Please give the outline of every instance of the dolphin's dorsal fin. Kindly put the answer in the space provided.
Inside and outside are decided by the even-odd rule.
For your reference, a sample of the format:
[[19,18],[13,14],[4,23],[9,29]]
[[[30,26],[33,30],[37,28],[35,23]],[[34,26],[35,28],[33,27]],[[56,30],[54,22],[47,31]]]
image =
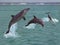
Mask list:
[[35,15],[34,18],[37,18]]
[[11,15],[12,19],[14,16],[15,15]]

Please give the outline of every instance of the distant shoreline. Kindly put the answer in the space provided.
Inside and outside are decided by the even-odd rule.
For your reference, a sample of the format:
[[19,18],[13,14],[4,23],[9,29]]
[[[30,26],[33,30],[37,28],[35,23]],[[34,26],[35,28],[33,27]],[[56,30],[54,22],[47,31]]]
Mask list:
[[60,5],[60,2],[0,2],[0,5]]

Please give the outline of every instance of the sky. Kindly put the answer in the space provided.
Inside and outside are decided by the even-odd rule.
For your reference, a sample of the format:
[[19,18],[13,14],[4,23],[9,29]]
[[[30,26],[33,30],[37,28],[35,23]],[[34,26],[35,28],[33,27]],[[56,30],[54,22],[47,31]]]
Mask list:
[[60,0],[0,0],[0,2],[60,2]]

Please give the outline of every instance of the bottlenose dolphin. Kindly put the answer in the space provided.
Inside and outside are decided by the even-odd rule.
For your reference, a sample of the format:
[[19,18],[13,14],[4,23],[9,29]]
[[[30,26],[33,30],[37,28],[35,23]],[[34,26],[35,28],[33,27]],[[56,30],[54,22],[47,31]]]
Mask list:
[[26,20],[24,16],[30,9],[31,8],[25,8],[27,9],[23,9],[22,11],[15,15],[11,15],[12,18],[10,22],[9,21],[8,29],[6,33],[6,34],[9,33],[10,29],[10,28],[13,24],[17,22],[23,18],[25,20]]
[[49,21],[50,19],[52,22],[52,17],[50,16],[50,12],[45,13],[48,14]]
[[48,14],[48,17],[50,21],[52,21],[52,17],[50,16],[50,12],[45,13]]
[[24,26],[27,26],[32,23],[37,24],[35,23],[42,25],[40,26],[44,27],[44,23],[43,23],[42,19],[38,19],[35,15],[34,18],[29,21],[27,25]]
[[49,20],[54,26],[57,21],[58,23],[58,20],[53,18],[50,16],[50,12],[49,12],[45,14],[49,14],[48,15]]

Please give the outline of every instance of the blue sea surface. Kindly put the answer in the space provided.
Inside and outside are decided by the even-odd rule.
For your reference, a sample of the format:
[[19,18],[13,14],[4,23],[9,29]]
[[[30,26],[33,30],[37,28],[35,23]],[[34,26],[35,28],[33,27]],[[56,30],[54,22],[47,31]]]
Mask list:
[[[0,5],[0,45],[60,45],[60,22],[57,23],[55,24],[57,25],[53,25],[49,22],[50,23],[45,23],[45,26],[43,27],[40,25],[36,25],[36,28],[34,29],[26,29],[22,27],[25,26],[29,21],[30,20],[34,17],[33,16],[34,14],[37,18],[41,19],[39,18],[47,17],[47,14],[44,13],[49,12],[51,12],[51,16],[58,19],[60,21],[60,5]],[[12,18],[11,15],[15,15],[23,9],[25,8],[30,8],[30,9],[26,15],[25,14],[26,20],[25,22],[22,18],[18,23],[18,29],[16,30],[20,37],[16,38],[5,38],[4,36],[4,32],[6,32],[7,31],[9,22],[11,19]]]

